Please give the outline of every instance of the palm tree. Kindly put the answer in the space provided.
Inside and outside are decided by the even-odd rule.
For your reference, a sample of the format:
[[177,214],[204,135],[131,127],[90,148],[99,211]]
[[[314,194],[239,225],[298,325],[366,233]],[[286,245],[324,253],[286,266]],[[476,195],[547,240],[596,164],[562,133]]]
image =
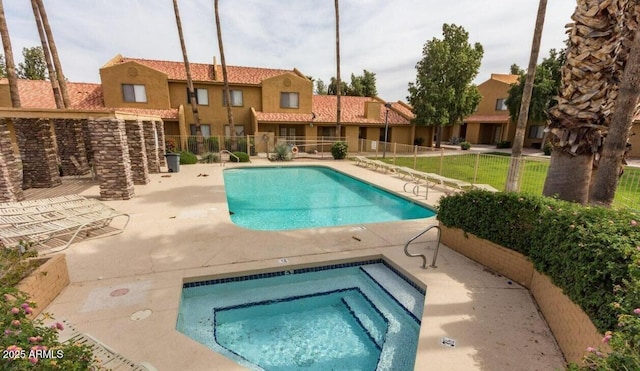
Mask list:
[[602,153],[592,184],[589,203],[610,206],[614,198],[618,180],[622,173],[622,168],[628,148],[627,143],[630,136],[634,117],[639,114],[640,84],[640,27],[635,34],[635,38],[630,50],[628,59],[625,68],[610,126],[603,146]]
[[340,59],[340,50],[339,17],[339,0],[334,0],[335,7],[336,29],[336,87],[337,107],[336,130],[336,136],[339,137],[341,136],[341,94]]
[[562,199],[586,204],[589,198],[594,160],[598,160],[602,150],[602,140],[611,122],[611,116],[619,91],[619,82],[623,80],[623,72],[631,43],[625,40],[633,40],[634,34],[630,27],[636,24],[635,2],[616,0],[605,2],[594,2],[586,0],[578,0],[576,9],[572,17],[574,21],[569,30],[569,41],[567,49],[566,62],[562,70],[562,81],[557,105],[550,110],[549,137],[552,148],[551,162],[542,194],[549,196],[555,195]]
[[536,68],[545,16],[547,0],[540,0],[536,21],[528,69],[522,96],[521,105],[518,118],[512,151],[505,190],[508,192],[514,192],[518,191],[521,159],[525,133],[528,120],[528,113],[532,94]]
[[54,39],[43,2],[43,0],[35,0],[37,3],[38,10],[46,36],[51,55],[56,73],[55,76],[57,78],[64,105],[67,109],[71,107],[66,82],[62,68]]
[[197,102],[193,84],[189,62],[185,43],[183,33],[177,0],[173,0],[174,12],[176,20],[180,43],[185,67],[189,99],[191,106],[196,129],[196,139],[197,147],[196,151],[198,154],[202,153],[203,143],[203,139],[201,127],[201,123],[197,107]]
[[231,150],[236,152],[237,148],[237,141],[233,116],[230,89],[223,45],[219,11],[218,0],[214,0],[214,9],[218,42],[220,54],[223,78],[223,92],[225,99],[230,132]]
[[41,19],[39,8],[36,0],[31,0],[32,7],[37,27],[43,50],[49,76],[50,83],[51,83],[57,109],[63,109],[65,106],[60,92],[59,85],[53,65],[50,51],[46,37],[42,23],[42,17]]
[[0,0],[0,34],[5,55],[6,71],[9,84],[10,94],[12,105],[13,107],[17,108],[21,107],[20,99],[18,91],[17,81],[17,77],[11,44],[2,1]]

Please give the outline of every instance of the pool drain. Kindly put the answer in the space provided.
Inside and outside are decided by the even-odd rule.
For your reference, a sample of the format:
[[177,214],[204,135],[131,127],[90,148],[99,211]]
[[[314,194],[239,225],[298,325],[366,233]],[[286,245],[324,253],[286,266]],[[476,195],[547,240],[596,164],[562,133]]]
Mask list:
[[136,321],[143,320],[149,317],[152,313],[153,312],[149,309],[145,309],[143,310],[137,311],[133,313],[130,317],[131,320]]

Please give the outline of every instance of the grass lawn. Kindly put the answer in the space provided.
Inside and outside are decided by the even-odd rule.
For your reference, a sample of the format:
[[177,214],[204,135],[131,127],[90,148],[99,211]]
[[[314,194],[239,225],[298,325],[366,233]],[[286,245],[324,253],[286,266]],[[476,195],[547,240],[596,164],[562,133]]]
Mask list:
[[[470,154],[423,157],[415,158],[415,169],[420,171],[433,173],[477,184],[488,184],[499,190],[504,190],[510,159],[509,154],[499,153],[489,153],[485,154],[469,153]],[[521,192],[532,194],[542,194],[544,184],[549,164],[548,158],[524,157],[524,168],[521,181]],[[640,169],[632,167],[626,167],[625,172],[618,185],[614,205],[630,207],[636,209],[640,209]],[[414,157],[398,157],[394,159],[384,159],[387,163],[414,168]]]

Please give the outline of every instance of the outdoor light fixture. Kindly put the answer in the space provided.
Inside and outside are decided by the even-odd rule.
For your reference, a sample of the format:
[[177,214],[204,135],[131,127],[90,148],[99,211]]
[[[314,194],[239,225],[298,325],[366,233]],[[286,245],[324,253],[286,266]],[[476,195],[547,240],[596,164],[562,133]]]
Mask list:
[[381,157],[385,158],[386,156],[386,150],[388,138],[388,119],[389,109],[391,108],[392,104],[387,102],[388,103],[385,103],[386,110],[385,117],[385,124],[384,139],[383,152],[383,156]]

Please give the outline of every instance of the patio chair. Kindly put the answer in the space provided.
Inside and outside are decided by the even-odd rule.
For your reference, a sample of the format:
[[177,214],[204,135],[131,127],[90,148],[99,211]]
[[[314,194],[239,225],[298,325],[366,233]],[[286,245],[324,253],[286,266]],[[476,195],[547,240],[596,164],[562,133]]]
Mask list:
[[55,252],[66,249],[76,238],[82,232],[88,232],[109,226],[114,219],[118,218],[125,219],[124,225],[120,228],[116,228],[109,235],[122,233],[128,224],[130,218],[128,214],[119,212],[103,203],[96,200],[87,199],[81,196],[73,197],[49,198],[47,202],[30,201],[13,203],[13,207],[5,202],[0,209],[0,241],[7,247],[17,246],[24,242],[39,245],[45,245],[54,238],[63,241],[63,247]]

